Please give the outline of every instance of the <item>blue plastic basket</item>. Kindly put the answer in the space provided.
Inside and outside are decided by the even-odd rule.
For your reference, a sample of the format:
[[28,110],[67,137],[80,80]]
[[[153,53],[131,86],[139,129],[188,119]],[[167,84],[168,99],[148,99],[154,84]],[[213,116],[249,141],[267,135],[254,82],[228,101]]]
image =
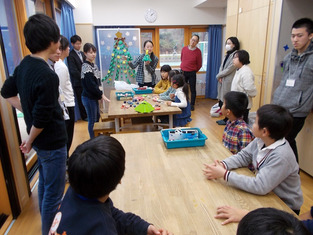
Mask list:
[[198,139],[177,140],[169,141],[169,132],[174,130],[176,129],[167,129],[161,130],[161,134],[165,145],[168,149],[176,148],[195,147],[204,146],[207,138],[202,132],[199,128],[182,128],[182,130],[197,130],[198,132]]
[[154,91],[153,90],[152,88],[146,88],[148,89],[141,90],[137,88],[133,88],[133,90],[135,93],[136,94],[150,94]]

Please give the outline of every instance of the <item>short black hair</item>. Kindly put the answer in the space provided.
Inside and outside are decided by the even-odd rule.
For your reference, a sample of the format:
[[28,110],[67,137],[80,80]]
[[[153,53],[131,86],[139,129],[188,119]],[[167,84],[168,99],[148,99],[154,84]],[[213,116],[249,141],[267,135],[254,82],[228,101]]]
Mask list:
[[83,48],[83,52],[87,53],[88,51],[89,53],[90,49],[94,52],[98,51],[97,50],[95,46],[91,43],[86,43]]
[[171,66],[166,64],[167,65],[163,65],[160,69],[161,73],[162,71],[167,72],[171,71]]
[[292,28],[300,28],[304,27],[308,33],[308,34],[312,34],[313,32],[313,21],[311,19],[307,18],[302,18],[294,22],[294,25],[293,23]]
[[69,46],[69,42],[67,38],[62,35],[59,37],[61,37],[60,40],[60,47],[59,47],[62,51],[68,48]]
[[56,43],[59,41],[60,37],[60,32],[59,28],[54,20],[48,16],[43,14],[35,14],[29,18],[24,27],[23,31],[27,48],[29,49],[31,53],[35,53],[43,51],[47,49],[48,49],[52,42]]
[[250,63],[249,57],[249,53],[247,51],[243,50],[238,50],[235,54],[234,56],[237,56],[240,62],[244,65],[246,65]]
[[273,104],[267,104],[260,107],[257,111],[258,121],[258,125],[260,129],[265,128],[267,128],[270,134],[270,137],[275,140],[278,140],[286,136],[289,132],[292,126],[293,120],[292,116],[291,115],[288,110],[281,106]]
[[302,222],[292,215],[284,211],[273,208],[260,208],[250,212],[245,216],[241,220],[238,225],[237,231],[236,235],[265,235],[263,234],[270,235],[305,235],[309,233],[305,227]]
[[101,135],[85,142],[77,147],[69,159],[68,166],[68,172],[70,185],[76,193],[85,197],[94,199],[102,197],[107,195],[115,189],[124,174],[125,168],[125,152],[123,147],[118,140],[109,136]]
[[226,43],[228,39],[229,40],[234,44],[234,48],[231,50],[234,51],[239,50],[240,49],[240,45],[239,41],[237,37],[229,37],[226,41]]
[[81,42],[82,42],[82,41],[81,37],[77,35],[73,35],[70,39],[71,43],[74,44],[78,41]]
[[176,69],[174,70],[169,71],[168,78],[169,76],[169,81],[171,82],[172,77],[176,75],[176,74],[180,74],[180,72]]
[[227,92],[224,96],[225,105],[226,109],[230,109],[236,118],[239,118],[243,116],[244,112],[247,108],[248,104],[248,98],[246,94],[242,92],[234,91],[229,91],[231,92]]
[[192,37],[194,36],[197,37],[199,43],[200,38],[198,34],[193,34]]

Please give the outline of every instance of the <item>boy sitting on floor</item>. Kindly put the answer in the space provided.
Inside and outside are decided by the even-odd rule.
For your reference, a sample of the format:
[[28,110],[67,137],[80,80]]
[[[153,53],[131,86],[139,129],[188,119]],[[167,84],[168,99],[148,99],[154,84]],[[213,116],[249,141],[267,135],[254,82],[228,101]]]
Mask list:
[[114,207],[109,195],[121,181],[125,170],[125,152],[121,143],[112,137],[106,136],[99,136],[79,145],[69,159],[68,168],[68,172],[70,185],[61,204],[59,211],[56,215],[49,234],[83,234],[120,235],[124,234],[131,235],[172,235],[168,231],[161,229],[157,229],[152,225],[132,213],[126,213]]
[[245,147],[252,141],[254,137],[251,131],[242,117],[247,107],[248,103],[248,97],[242,92],[231,91],[226,93],[224,97],[224,101],[223,105],[221,109],[223,115],[229,119],[226,124],[223,135],[223,145],[228,149],[234,154],[236,154]]
[[[281,106],[267,104],[258,109],[255,123],[253,125],[252,132],[256,138],[245,148],[238,153],[226,159],[221,162],[217,160],[212,164],[205,164],[204,175],[209,179],[223,178],[230,185],[248,192],[260,195],[264,195],[272,191],[286,203],[295,213],[299,214],[303,199],[301,188],[300,176],[298,175],[299,167],[297,163],[293,152],[288,142],[284,138],[291,128],[292,122],[292,118],[289,112]],[[252,177],[238,174],[229,170],[247,166],[252,163],[256,171],[256,176]]]

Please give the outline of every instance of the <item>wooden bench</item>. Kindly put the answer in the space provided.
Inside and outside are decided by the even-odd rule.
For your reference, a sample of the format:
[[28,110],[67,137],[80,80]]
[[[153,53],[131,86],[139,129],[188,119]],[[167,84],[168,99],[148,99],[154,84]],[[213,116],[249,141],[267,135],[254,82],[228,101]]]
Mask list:
[[108,121],[106,122],[96,122],[94,125],[93,129],[95,137],[100,135],[101,134],[106,135],[115,134],[115,125],[114,121]]

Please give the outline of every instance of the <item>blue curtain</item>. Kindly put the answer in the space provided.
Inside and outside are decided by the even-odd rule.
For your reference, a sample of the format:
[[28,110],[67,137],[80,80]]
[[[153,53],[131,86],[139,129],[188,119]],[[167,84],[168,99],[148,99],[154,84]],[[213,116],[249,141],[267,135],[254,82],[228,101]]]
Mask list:
[[208,60],[207,64],[206,81],[205,98],[217,99],[217,83],[216,76],[219,70],[220,64],[221,64],[222,42],[222,25],[213,25],[208,27]]
[[[76,34],[75,24],[73,14],[73,10],[71,6],[67,3],[64,1],[62,2],[61,17],[61,27],[60,31],[62,35],[66,37],[69,41],[72,36]],[[72,50],[72,46],[70,42],[70,47]]]

